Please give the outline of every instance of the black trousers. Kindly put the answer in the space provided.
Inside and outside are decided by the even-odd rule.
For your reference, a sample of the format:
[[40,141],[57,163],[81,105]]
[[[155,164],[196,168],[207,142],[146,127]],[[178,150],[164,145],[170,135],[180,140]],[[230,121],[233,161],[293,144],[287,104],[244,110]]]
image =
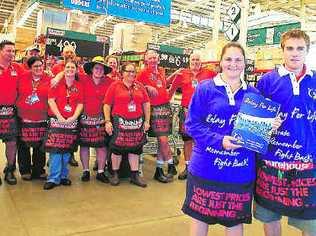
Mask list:
[[20,140],[18,140],[17,144],[18,152],[17,150],[18,155],[18,159],[19,169],[21,175],[26,174],[30,174],[35,177],[37,177],[45,173],[45,168],[44,170],[46,159],[45,153],[42,149],[41,151],[40,144],[37,148],[32,148],[33,149],[32,156],[30,150],[31,148],[26,145],[26,143]]

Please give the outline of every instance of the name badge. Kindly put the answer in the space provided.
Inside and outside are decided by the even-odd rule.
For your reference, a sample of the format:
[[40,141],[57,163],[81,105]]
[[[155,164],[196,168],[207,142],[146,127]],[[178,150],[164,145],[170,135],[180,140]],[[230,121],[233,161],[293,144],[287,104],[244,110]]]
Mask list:
[[136,110],[136,105],[132,100],[128,105],[128,111],[131,112],[135,112]]
[[14,70],[11,71],[11,76],[17,76],[17,72]]
[[162,81],[161,80],[157,80],[157,87],[161,88],[162,86]]
[[71,112],[72,110],[71,106],[68,104],[66,106],[65,104],[64,111],[68,112]]
[[195,88],[196,88],[198,84],[198,80],[194,79],[192,81],[192,87]]
[[30,95],[27,97],[25,102],[30,105],[32,105],[40,101],[40,100],[37,94],[36,93],[31,95]]

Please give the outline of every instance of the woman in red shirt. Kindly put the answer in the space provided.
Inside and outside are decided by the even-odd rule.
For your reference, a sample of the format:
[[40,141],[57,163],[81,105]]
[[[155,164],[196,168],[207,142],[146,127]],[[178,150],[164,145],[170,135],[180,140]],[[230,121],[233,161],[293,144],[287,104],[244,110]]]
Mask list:
[[106,161],[106,155],[107,151],[106,146],[108,137],[106,137],[104,116],[103,113],[103,100],[106,93],[113,80],[105,75],[111,72],[111,68],[105,64],[103,57],[97,56],[90,62],[84,64],[84,70],[88,76],[82,77],[84,102],[83,105],[83,113],[80,118],[80,155],[83,168],[83,174],[81,178],[82,181],[90,181],[89,160],[89,148],[92,147],[96,148],[96,156],[98,164],[96,179],[104,183],[109,183],[108,178],[104,173],[104,169]]
[[108,78],[109,77],[114,80],[122,80],[122,76],[119,71],[119,61],[117,57],[112,55],[110,55],[106,57],[105,62],[107,65],[107,66],[111,67],[112,70],[111,73],[108,74]]
[[78,118],[82,111],[83,107],[83,95],[81,83],[75,80],[76,79],[77,65],[73,61],[68,61],[65,65],[64,74],[64,78],[60,81],[56,87],[49,89],[48,100],[49,109],[48,114],[50,117],[47,137],[45,143],[45,150],[50,153],[49,162],[49,174],[46,182],[44,186],[45,191],[51,189],[59,185],[71,185],[71,182],[68,176],[69,171],[68,164],[71,154],[76,148],[78,132]]
[[130,63],[122,67],[123,73],[123,80],[114,82],[109,88],[104,100],[104,111],[106,132],[111,136],[109,147],[112,154],[111,158],[112,162],[113,175],[110,179],[111,185],[118,185],[119,181],[118,172],[123,155],[127,153],[131,170],[131,183],[141,187],[146,187],[147,185],[140,177],[138,172],[139,164],[139,156],[142,152],[142,148],[146,141],[146,136],[145,132],[149,129],[150,107],[149,98],[145,89],[143,86],[135,81],[136,71],[135,65]]
[[47,112],[48,108],[47,103],[48,95],[48,91],[50,83],[50,78],[44,74],[44,65],[42,59],[38,57],[31,57],[27,62],[30,70],[23,75],[18,82],[18,96],[16,104],[21,128],[20,140],[19,144],[24,146],[28,149],[26,153],[29,153],[29,147],[33,148],[32,158],[24,152],[18,155],[19,170],[23,180],[40,179],[46,179],[45,168],[44,170],[45,162],[45,152],[41,150],[40,146],[41,146],[46,133],[47,123]]

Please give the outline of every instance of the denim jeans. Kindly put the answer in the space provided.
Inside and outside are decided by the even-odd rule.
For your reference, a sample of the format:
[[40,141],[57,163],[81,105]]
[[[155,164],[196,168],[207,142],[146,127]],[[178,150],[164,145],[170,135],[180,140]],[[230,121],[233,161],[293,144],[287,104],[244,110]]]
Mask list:
[[60,180],[63,179],[67,179],[69,173],[68,164],[71,154],[72,153],[49,153],[49,174],[47,178],[47,182],[52,182],[56,184],[60,184]]

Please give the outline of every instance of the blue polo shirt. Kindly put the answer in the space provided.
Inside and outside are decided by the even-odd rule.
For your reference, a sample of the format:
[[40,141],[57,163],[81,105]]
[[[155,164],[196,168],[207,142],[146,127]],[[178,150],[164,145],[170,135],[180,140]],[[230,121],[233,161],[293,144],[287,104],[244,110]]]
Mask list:
[[281,104],[280,115],[283,121],[281,126],[271,139],[268,152],[264,155],[259,155],[267,164],[279,169],[285,170],[294,169],[302,170],[315,168],[316,158],[316,72],[307,69],[305,74],[298,82],[293,72],[288,71],[282,65],[278,70],[274,70],[264,75],[258,82],[257,87],[260,92],[266,97]]
[[196,176],[209,180],[226,183],[248,183],[254,180],[255,176],[255,153],[244,148],[240,148],[233,151],[227,151],[223,149],[222,142],[224,135],[231,135],[235,120],[245,93],[249,92],[258,93],[256,89],[249,86],[242,80],[242,86],[233,93],[230,88],[230,86],[223,81],[219,73],[213,80],[207,80],[200,83],[197,88],[192,98],[189,108],[188,116],[185,123],[187,132],[194,140],[195,144],[193,148],[189,169],[190,173]]

